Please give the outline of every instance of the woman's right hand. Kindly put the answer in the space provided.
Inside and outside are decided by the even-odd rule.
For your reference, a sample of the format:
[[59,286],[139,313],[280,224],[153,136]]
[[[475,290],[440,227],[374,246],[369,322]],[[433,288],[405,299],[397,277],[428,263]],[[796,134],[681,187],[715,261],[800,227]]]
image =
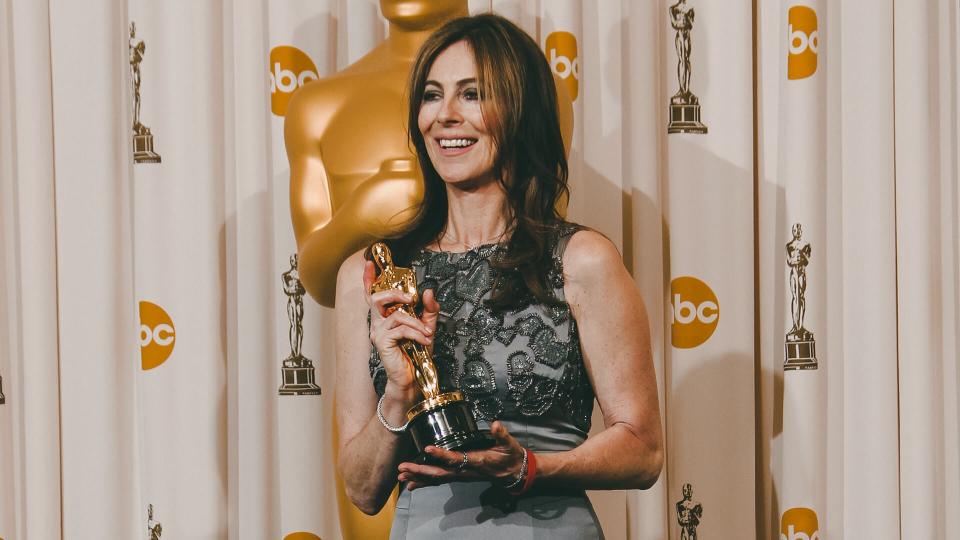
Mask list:
[[370,261],[364,261],[363,282],[366,300],[370,309],[370,340],[378,352],[387,376],[386,394],[413,403],[418,393],[416,388],[413,368],[402,354],[399,343],[404,340],[411,340],[428,347],[432,346],[440,306],[436,301],[430,288],[423,293],[423,312],[419,319],[398,309],[388,315],[387,310],[389,306],[399,303],[412,303],[411,296],[399,290],[389,290],[370,294],[371,287],[375,280],[376,273],[374,263]]

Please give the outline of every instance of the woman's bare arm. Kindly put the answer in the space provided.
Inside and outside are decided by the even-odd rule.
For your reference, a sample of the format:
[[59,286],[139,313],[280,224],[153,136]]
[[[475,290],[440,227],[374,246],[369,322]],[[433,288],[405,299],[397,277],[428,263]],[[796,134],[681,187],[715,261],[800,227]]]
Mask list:
[[655,373],[651,355],[649,325],[644,303],[616,248],[604,236],[592,231],[579,231],[572,236],[564,255],[565,295],[578,325],[584,361],[602,411],[605,430],[587,439],[580,447],[564,452],[537,454],[539,468],[538,483],[590,489],[646,489],[655,483],[662,469],[663,453],[660,412]]
[[[375,514],[380,510],[396,484],[396,467],[403,459],[412,457],[412,446],[406,433],[395,434],[382,426],[376,416],[377,396],[370,377],[368,364],[372,345],[367,320],[369,307],[363,279],[365,264],[362,254],[358,252],[347,259],[341,267],[337,281],[336,337],[337,379],[336,413],[339,431],[339,451],[338,466],[348,495],[357,507],[367,514]],[[395,427],[406,423],[406,411],[415,401],[413,393],[396,385],[392,381],[387,383],[382,410],[387,422]]]

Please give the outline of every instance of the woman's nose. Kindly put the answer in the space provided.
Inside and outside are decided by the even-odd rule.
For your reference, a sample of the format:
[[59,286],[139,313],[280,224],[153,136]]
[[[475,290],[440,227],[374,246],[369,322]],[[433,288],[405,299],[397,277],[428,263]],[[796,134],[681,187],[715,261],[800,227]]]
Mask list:
[[439,122],[444,125],[449,125],[459,123],[462,119],[459,109],[459,102],[456,95],[443,99],[438,115]]

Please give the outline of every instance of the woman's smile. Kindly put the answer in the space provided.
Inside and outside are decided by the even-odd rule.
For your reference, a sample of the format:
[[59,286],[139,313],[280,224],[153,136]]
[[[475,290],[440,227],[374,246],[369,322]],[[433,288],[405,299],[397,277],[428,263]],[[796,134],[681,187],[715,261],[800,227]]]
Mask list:
[[477,142],[477,138],[452,136],[448,136],[435,139],[440,148],[441,155],[448,157],[463,155],[473,149]]

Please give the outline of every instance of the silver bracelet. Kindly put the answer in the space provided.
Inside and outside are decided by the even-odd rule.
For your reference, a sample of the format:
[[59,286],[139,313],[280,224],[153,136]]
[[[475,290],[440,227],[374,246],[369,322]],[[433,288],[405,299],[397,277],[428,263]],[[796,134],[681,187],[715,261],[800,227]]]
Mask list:
[[527,475],[528,467],[528,450],[524,448],[524,453],[518,478],[509,484],[502,486],[504,489],[511,490],[521,485],[524,481]]
[[381,424],[388,430],[394,433],[402,433],[406,431],[409,425],[410,421],[409,420],[401,426],[397,427],[391,426],[387,421],[382,412],[382,405],[385,395],[380,397],[377,406],[377,417]]

